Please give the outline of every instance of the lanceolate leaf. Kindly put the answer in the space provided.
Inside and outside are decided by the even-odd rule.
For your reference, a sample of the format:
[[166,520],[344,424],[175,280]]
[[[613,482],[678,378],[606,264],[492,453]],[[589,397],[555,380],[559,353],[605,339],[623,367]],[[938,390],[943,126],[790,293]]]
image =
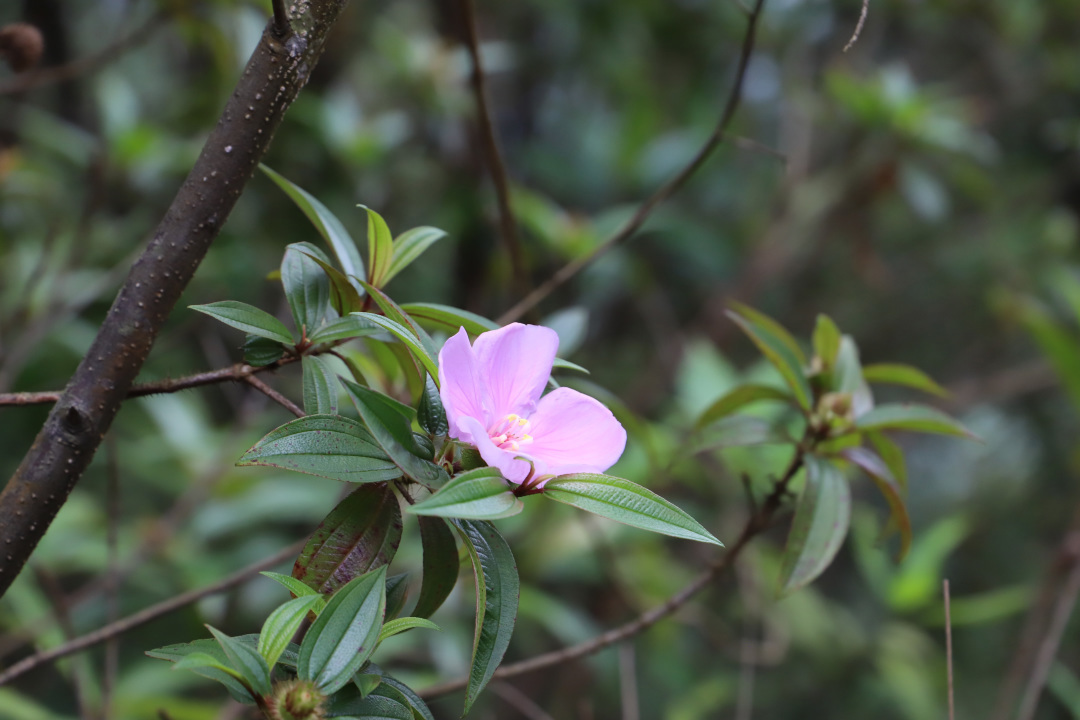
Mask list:
[[745,406],[755,402],[766,400],[776,400],[791,403],[795,400],[791,394],[783,390],[770,386],[749,384],[737,387],[717,400],[701,414],[696,427],[704,427],[731,414]]
[[257,650],[238,640],[230,637],[208,625],[207,627],[221,646],[229,660],[229,666],[238,671],[248,686],[259,695],[264,696],[270,693],[270,673],[269,666]]
[[463,326],[470,335],[477,335],[490,330],[498,329],[498,325],[493,321],[471,312],[448,306],[428,303],[410,303],[401,305],[401,309],[416,320],[423,324],[453,334]]
[[249,333],[246,335],[243,350],[244,361],[254,367],[260,367],[272,364],[281,359],[284,353],[284,347],[280,342]]
[[[296,597],[321,596],[318,590],[307,585],[293,577],[270,571],[264,571],[259,573],[276,581],[282,585],[287,589]],[[317,615],[321,608],[313,608]]]
[[258,308],[238,301],[222,301],[204,305],[193,305],[189,308],[208,315],[226,324],[249,333],[292,346],[294,342],[290,333],[283,323],[273,316]]
[[[231,667],[229,660],[219,643],[210,639],[202,639],[187,643],[170,645],[145,652],[149,657],[167,660],[178,664],[178,668],[186,668],[203,677],[219,682],[225,686],[231,697],[240,702],[250,704],[254,702],[250,693],[239,679],[240,673]],[[193,659],[183,664],[178,663],[191,656]]]
[[382,681],[372,693],[393,699],[411,708],[413,715],[413,720],[434,720],[433,716],[424,702],[418,695],[402,682],[388,675],[376,665],[370,663],[367,668],[367,672],[378,674]]
[[281,277],[285,293],[297,328],[304,328],[304,337],[308,337],[323,324],[330,308],[330,280],[319,265],[310,255],[316,249],[308,243],[289,245],[286,249],[281,266]]
[[806,410],[811,407],[812,392],[803,370],[805,360],[798,346],[788,333],[772,320],[747,308],[740,306],[737,311],[729,311],[728,315],[741,327],[770,362],[775,366],[792,390],[800,406]]
[[270,177],[300,208],[331,247],[339,263],[346,275],[361,278],[365,276],[364,266],[354,242],[340,221],[317,199],[265,165],[260,165],[260,169]]
[[546,497],[631,526],[676,537],[722,545],[718,540],[688,514],[646,488],[621,478],[601,474],[582,473],[560,476],[546,481],[542,491]]
[[433,436],[445,436],[448,431],[448,424],[445,409],[442,403],[438,387],[430,376],[426,376],[424,389],[417,412],[417,420],[423,430]]
[[911,521],[904,501],[903,490],[882,458],[867,448],[859,447],[851,447],[841,452],[841,456],[864,471],[876,485],[889,505],[891,514],[890,523],[900,532],[901,546],[897,558],[898,563],[906,556],[910,548],[912,539]]
[[459,558],[453,534],[444,520],[437,517],[418,516],[423,554],[423,575],[422,584],[413,615],[420,617],[430,617],[444,602],[456,584],[459,571]]
[[422,459],[427,450],[419,446],[411,430],[408,418],[399,411],[395,403],[382,394],[347,380],[342,380],[368,430],[382,449],[404,473],[416,481],[429,487],[437,487],[444,481],[445,473],[432,462]]
[[376,334],[382,332],[381,328],[355,315],[347,315],[329,322],[309,337],[313,344],[334,342]]
[[830,564],[841,546],[849,528],[851,509],[850,488],[840,469],[829,461],[807,453],[804,457],[806,481],[798,502],[781,563],[780,582],[782,595],[788,594],[807,585],[819,576]]
[[794,442],[782,426],[760,418],[743,415],[732,415],[714,422],[698,431],[699,437],[690,446],[690,451],[695,453],[722,448],[768,444],[790,444]]
[[880,432],[868,432],[864,434],[888,468],[901,490],[906,493],[908,482],[906,463],[903,452],[898,444]]
[[395,239],[393,245],[393,259],[383,279],[383,286],[421,255],[431,245],[446,236],[445,231],[432,227],[422,226],[404,232]]
[[435,356],[430,354],[418,338],[410,330],[398,323],[386,317],[370,313],[354,313],[358,316],[362,317],[381,327],[399,339],[422,365],[425,370],[437,381],[438,373],[438,368]]
[[326,274],[330,283],[330,303],[339,316],[344,317],[349,313],[361,310],[363,306],[363,301],[360,294],[360,279],[344,274],[328,262],[324,256],[308,253],[308,256],[320,266]]
[[426,354],[433,358],[438,357],[438,350],[428,333],[384,292],[380,289],[365,285],[374,300],[387,318],[407,329],[421,344]]
[[828,373],[832,367],[840,348],[841,334],[835,323],[828,315],[819,314],[812,338],[815,354],[821,361],[823,370]]
[[407,599],[409,586],[407,573],[392,576],[387,578],[386,597],[387,597],[386,604],[385,621],[389,621],[397,617],[403,609]]
[[340,698],[336,697],[331,701],[329,717],[341,720],[414,720],[413,711],[405,704],[395,699],[379,693],[377,687],[371,694],[364,697]]
[[472,664],[466,689],[465,710],[466,715],[478,695],[490,680],[504,655],[512,634],[518,609],[519,581],[516,564],[508,545],[492,524],[485,521],[458,520],[455,524],[473,564],[476,583],[477,609]]
[[342,588],[333,596],[307,633],[301,646],[297,669],[299,678],[314,680],[323,691],[329,694],[341,689],[369,657],[375,646],[382,623],[385,605],[385,578],[386,566],[356,578]]
[[955,419],[933,408],[921,405],[905,404],[881,404],[872,410],[856,418],[855,425],[860,431],[903,430],[974,438],[976,437]]
[[369,273],[368,282],[375,287],[381,287],[385,284],[386,274],[392,262],[394,253],[393,238],[385,221],[379,214],[367,207],[361,206],[367,211],[368,223],[368,255]]
[[329,415],[311,415],[287,423],[268,434],[239,459],[238,465],[262,465],[282,468],[347,482],[362,483],[379,482],[401,477],[401,472],[392,460],[377,444],[369,432],[358,422],[344,417]]
[[905,386],[920,390],[941,397],[946,397],[949,393],[922,371],[912,366],[901,364],[874,364],[863,367],[864,378],[871,383],[892,384]]
[[832,372],[833,380],[832,389],[838,392],[850,394],[851,400],[851,405],[855,418],[871,410],[874,404],[872,393],[868,384],[864,377],[857,346],[851,336],[843,336]]
[[366,484],[359,487],[336,506],[313,533],[294,564],[293,577],[324,594],[336,591],[354,578],[376,568],[387,565],[393,558],[400,543],[402,528],[400,509],[397,498],[387,484]]
[[258,651],[270,668],[274,666],[309,612],[314,610],[323,600],[321,595],[308,595],[301,597],[293,598],[277,608],[268,616],[263,625],[259,636]]
[[485,467],[461,474],[453,478],[433,495],[421,502],[408,507],[407,512],[419,515],[429,515],[453,518],[486,519],[496,519],[513,516],[523,509],[523,502],[512,493],[507,483],[496,468]]
[[325,358],[318,356],[309,355],[302,358],[302,378],[304,402],[304,410],[310,415],[320,414],[337,415],[338,411],[338,384],[336,375]]
[[438,631],[440,630],[439,626],[432,622],[423,618],[413,617],[405,617],[387,621],[383,626],[379,635],[378,642],[381,643],[387,638],[411,629],[420,628],[430,629]]

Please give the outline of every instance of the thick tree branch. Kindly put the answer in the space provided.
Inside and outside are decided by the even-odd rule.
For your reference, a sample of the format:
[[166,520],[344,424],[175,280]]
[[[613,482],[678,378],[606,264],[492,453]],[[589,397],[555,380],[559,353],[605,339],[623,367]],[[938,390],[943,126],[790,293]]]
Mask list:
[[279,37],[270,21],[221,117],[148,246],[130,272],[96,338],[23,461],[0,496],[0,595],[7,590],[90,462],[140,370],[161,327],[222,226],[267,147],[284,114],[306,82],[329,31],[347,0],[313,0],[295,4],[289,35]]
[[[636,618],[589,640],[570,647],[542,654],[526,660],[500,667],[493,675],[493,680],[502,679],[558,665],[593,654],[638,634],[677,611],[714,580],[732,567],[743,549],[758,535],[771,526],[773,518],[782,505],[788,487],[803,463],[804,447],[799,445],[788,467],[758,511],[748,519],[735,543],[719,558],[687,585],[662,604],[643,613]],[[434,697],[459,690],[467,686],[468,678],[464,677],[424,689],[419,694],[423,697]]]
[[19,676],[39,666],[97,645],[210,595],[223,592],[244,582],[259,572],[271,568],[292,557],[302,549],[306,539],[289,546],[272,556],[240,570],[214,584],[178,595],[92,632],[64,643],[56,648],[30,656],[0,672],[0,685],[7,683]]
[[[228,367],[177,378],[132,385],[127,394],[126,399],[151,395],[169,393],[229,381],[245,381],[249,377],[265,371],[274,370],[297,361],[299,357],[287,356],[273,364],[255,367],[241,362]],[[0,393],[0,406],[18,406],[55,403],[63,393],[59,391]]]
[[715,149],[725,141],[728,129],[741,100],[742,88],[749,62],[754,50],[758,23],[765,0],[756,0],[749,12],[734,81],[718,123],[705,143],[686,166],[642,203],[632,217],[610,236],[588,254],[566,264],[519,302],[498,318],[498,324],[506,324],[517,320],[541,302],[554,290],[571,279],[595,260],[634,235],[658,206],[682,188],[687,182],[707,161]]

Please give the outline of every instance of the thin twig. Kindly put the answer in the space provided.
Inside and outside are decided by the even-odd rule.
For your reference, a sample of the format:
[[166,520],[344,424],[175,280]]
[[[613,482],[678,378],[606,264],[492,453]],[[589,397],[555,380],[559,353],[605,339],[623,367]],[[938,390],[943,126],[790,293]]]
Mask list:
[[0,85],[0,95],[10,94],[69,80],[98,70],[149,39],[153,32],[163,25],[169,17],[166,12],[157,12],[145,22],[112,44],[87,57],[77,59],[62,65],[37,69],[17,76]]
[[739,105],[747,69],[755,44],[757,26],[765,0],[757,0],[749,12],[734,81],[719,120],[712,133],[688,164],[640,205],[632,217],[610,236],[588,254],[566,264],[523,299],[498,318],[498,324],[506,324],[519,318],[538,304],[557,288],[575,276],[592,262],[635,234],[658,206],[682,188],[686,183],[705,163],[714,151],[727,137],[727,130]]
[[855,44],[859,39],[868,15],[869,0],[863,0],[859,18],[852,35],[842,51],[843,53],[847,53]]
[[486,157],[495,191],[499,217],[500,235],[509,255],[513,276],[521,294],[527,293],[531,287],[525,264],[523,251],[511,205],[509,179],[497,139],[496,133],[487,101],[486,82],[482,63],[474,0],[459,0],[465,39],[472,65],[471,86]]
[[285,0],[272,0],[274,23],[275,32],[280,36],[286,36],[290,31],[290,23],[285,4]]
[[640,720],[640,708],[636,674],[634,646],[632,642],[624,642],[619,647],[619,678],[620,686],[621,716],[622,720]]
[[[299,358],[294,356],[285,356],[273,364],[255,367],[240,362],[228,367],[173,379],[168,379],[133,385],[125,397],[132,398],[157,394],[171,393],[202,386],[231,381],[246,381],[247,377],[267,371],[275,370],[283,366],[296,362]],[[63,391],[32,392],[0,393],[0,406],[17,406],[55,403]]]
[[301,550],[306,540],[302,540],[287,547],[272,556],[240,570],[214,584],[178,595],[47,651],[38,653],[20,661],[0,673],[0,686],[39,666],[97,645],[210,595],[222,592],[243,583],[254,575],[278,564],[291,557]]
[[1077,560],[1080,556],[1080,533],[1071,533],[1067,543],[1074,562],[1057,598],[1045,633],[1039,646],[1035,661],[1028,679],[1017,716],[1017,720],[1030,720],[1034,717],[1042,691],[1059,648],[1061,640],[1080,593],[1080,564]]
[[[636,635],[677,611],[715,579],[731,568],[738,556],[752,539],[771,526],[774,515],[781,506],[789,484],[802,466],[804,446],[800,445],[796,450],[791,462],[757,513],[748,519],[735,543],[720,557],[688,584],[660,605],[645,612],[633,620],[591,639],[570,647],[542,654],[529,659],[501,667],[492,676],[496,679],[503,679],[565,663],[593,654]],[[423,697],[432,697],[449,693],[464,688],[469,680],[464,677],[421,690],[419,694]]]
[[279,392],[258,378],[253,375],[249,374],[242,379],[247,383],[261,392],[285,408],[298,417],[304,417],[306,414],[303,409],[298,406]]
[[951,615],[950,587],[948,579],[943,579],[943,598],[945,619],[946,641],[947,676],[948,714],[948,720],[955,720],[954,695],[954,684],[952,638]]

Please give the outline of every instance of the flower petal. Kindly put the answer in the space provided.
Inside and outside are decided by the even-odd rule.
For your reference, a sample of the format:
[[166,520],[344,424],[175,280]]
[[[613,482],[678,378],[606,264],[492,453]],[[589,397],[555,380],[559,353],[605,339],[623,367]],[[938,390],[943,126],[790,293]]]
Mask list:
[[615,463],[624,452],[627,436],[625,430],[609,409],[595,399],[566,387],[556,389],[541,399],[536,410],[529,419],[533,442],[524,448],[535,459],[538,473],[556,475],[580,472],[603,472]]
[[[467,333],[463,327],[459,332],[445,342],[439,354],[440,397],[446,411],[450,437],[475,445],[478,439],[463,428],[461,419],[474,417],[483,428],[491,423],[490,410],[491,402]],[[486,438],[487,432],[482,430],[481,435]]]
[[467,441],[475,446],[484,460],[489,466],[498,468],[505,479],[515,484],[519,484],[527,478],[532,469],[529,463],[515,458],[526,454],[521,452],[512,452],[504,450],[495,445],[487,433],[486,429],[475,419],[468,417],[463,417],[460,422],[465,433],[469,435],[471,439]]
[[490,394],[492,412],[495,420],[512,413],[527,417],[533,412],[550,376],[558,345],[558,336],[554,330],[540,326],[513,323],[497,330],[484,333],[477,337],[473,348],[481,373]]

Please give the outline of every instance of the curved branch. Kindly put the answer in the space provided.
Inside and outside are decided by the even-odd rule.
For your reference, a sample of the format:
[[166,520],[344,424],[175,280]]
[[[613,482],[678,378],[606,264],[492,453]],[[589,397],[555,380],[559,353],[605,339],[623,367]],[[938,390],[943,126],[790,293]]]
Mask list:
[[[749,518],[735,543],[720,557],[688,584],[662,604],[649,610],[630,621],[591,639],[573,646],[542,654],[526,660],[500,667],[491,679],[503,679],[553,666],[594,654],[612,645],[634,636],[674,613],[718,577],[731,568],[742,551],[754,537],[769,528],[791,481],[802,466],[804,449],[801,444],[788,467],[758,511]],[[419,691],[421,697],[433,697],[465,688],[469,678],[463,677]]]
[[49,650],[28,657],[0,672],[0,686],[39,666],[97,645],[210,595],[222,592],[242,583],[257,573],[275,566],[299,552],[303,548],[306,538],[285,548],[274,555],[238,571],[214,584],[181,594]]
[[327,35],[347,0],[313,0],[295,4],[289,34],[279,38],[273,21],[269,22],[234,92],[149,245],[132,268],[93,343],[0,498],[0,595],[9,587],[90,462],[140,370],[160,329],[237,201],[285,113],[306,82],[321,53]]
[[589,253],[566,264],[547,280],[498,318],[497,322],[502,325],[515,321],[542,301],[554,290],[575,276],[592,262],[635,234],[658,206],[682,188],[686,183],[705,163],[716,148],[727,139],[727,130],[739,105],[747,69],[755,44],[757,26],[765,0],[757,0],[749,12],[734,81],[720,118],[711,135],[687,165],[675,176],[642,203],[632,217],[614,233]]
[[[298,356],[285,356],[277,362],[263,366],[251,366],[244,363],[238,363],[228,367],[177,378],[136,384],[129,389],[125,399],[157,394],[171,393],[193,388],[229,381],[247,381],[248,377],[264,372],[274,370],[299,360]],[[62,391],[0,393],[0,406],[20,406],[55,403],[61,397]]]

